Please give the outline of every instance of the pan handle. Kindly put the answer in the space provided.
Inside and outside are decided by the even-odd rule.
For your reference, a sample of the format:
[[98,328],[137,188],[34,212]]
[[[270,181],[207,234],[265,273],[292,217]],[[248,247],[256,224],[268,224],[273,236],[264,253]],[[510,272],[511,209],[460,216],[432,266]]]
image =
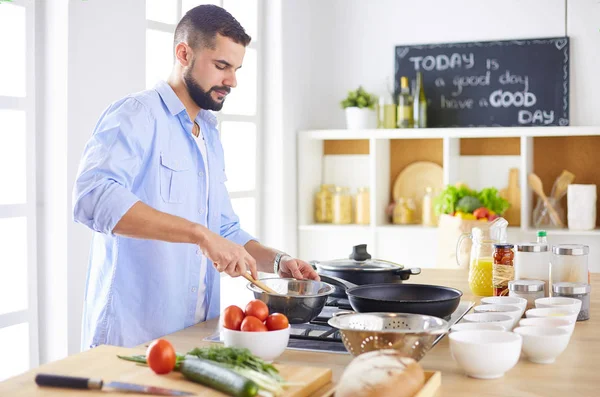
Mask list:
[[417,275],[421,273],[421,268],[412,268],[408,269],[398,269],[393,271],[396,276],[400,276],[401,280],[407,280],[409,279],[411,275]]
[[356,287],[357,285],[350,282],[337,277],[321,274],[319,274],[321,281],[343,289],[345,291],[346,291],[351,288]]

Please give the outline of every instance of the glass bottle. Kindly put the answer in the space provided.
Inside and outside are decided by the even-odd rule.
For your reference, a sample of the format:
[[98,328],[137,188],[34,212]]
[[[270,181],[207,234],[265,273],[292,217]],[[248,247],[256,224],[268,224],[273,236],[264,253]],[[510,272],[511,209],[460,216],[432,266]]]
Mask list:
[[398,102],[397,123],[398,128],[413,128],[413,122],[412,99],[410,91],[407,77],[403,76],[401,78],[401,91],[398,98]]
[[333,224],[348,224],[352,223],[352,198],[349,192],[349,188],[345,187],[336,187],[335,192],[333,196]]
[[315,195],[315,213],[314,215],[316,223],[331,223],[333,216],[332,211],[332,207],[333,191],[334,185],[322,184],[319,191]]
[[508,296],[509,292],[508,287],[508,283],[514,279],[514,244],[500,243],[498,244],[494,244],[493,265],[493,270],[492,279],[494,296]]
[[546,244],[548,244],[547,236],[547,232],[544,230],[539,230],[537,233],[537,243]]
[[413,100],[413,116],[414,128],[427,128],[427,101],[424,90],[423,83],[422,73],[417,71],[416,87]]
[[426,192],[422,200],[422,224],[425,226],[436,226],[437,222],[437,218],[434,212],[433,203],[433,190],[431,187],[427,187]]
[[368,225],[370,222],[370,206],[369,187],[361,187],[357,189],[357,194],[355,198],[355,223],[358,224]]

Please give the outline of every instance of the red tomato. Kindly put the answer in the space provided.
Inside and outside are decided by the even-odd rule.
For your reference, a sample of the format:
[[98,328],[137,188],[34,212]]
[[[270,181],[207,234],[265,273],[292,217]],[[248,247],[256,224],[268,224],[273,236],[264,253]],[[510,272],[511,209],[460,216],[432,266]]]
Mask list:
[[266,322],[266,326],[269,331],[280,330],[288,328],[289,324],[288,318],[284,315],[280,313],[275,313],[268,316]]
[[233,305],[226,308],[223,313],[223,326],[228,329],[235,330],[239,331],[244,317],[244,312],[237,306]]
[[264,332],[268,331],[267,328],[261,320],[253,316],[246,316],[242,322],[241,327],[241,331],[250,332]]
[[166,374],[170,372],[174,369],[176,362],[176,353],[171,343],[163,339],[159,339],[152,342],[149,346],[146,353],[147,365],[157,374]]
[[269,314],[269,311],[267,306],[263,301],[259,300],[251,300],[247,305],[245,309],[245,316],[253,316],[257,318],[262,322],[266,320]]

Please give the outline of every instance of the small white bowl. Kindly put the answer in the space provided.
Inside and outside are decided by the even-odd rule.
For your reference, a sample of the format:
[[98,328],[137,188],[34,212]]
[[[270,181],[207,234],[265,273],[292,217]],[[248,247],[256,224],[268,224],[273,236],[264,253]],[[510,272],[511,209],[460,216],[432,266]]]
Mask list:
[[485,297],[481,299],[481,304],[494,304],[507,305],[511,305],[519,307],[522,311],[524,313],[527,307],[527,300],[523,298],[512,296],[495,296],[491,297]]
[[581,300],[572,298],[564,297],[551,297],[547,298],[540,298],[535,300],[536,308],[558,308],[575,311],[578,313],[581,310],[582,302]]
[[570,310],[558,308],[537,308],[535,309],[531,309],[525,312],[527,318],[538,318],[542,317],[559,318],[565,318],[572,321],[577,321],[578,312]]
[[519,327],[514,330],[514,333],[521,335],[523,339],[523,351],[531,362],[542,364],[552,364],[558,356],[565,350],[569,342],[570,336],[567,330],[554,327],[529,327]]
[[475,330],[471,331],[453,332],[449,334],[450,346],[451,353],[454,359],[467,374],[469,376],[481,379],[492,379],[501,377],[509,370],[515,366],[519,359],[522,345],[522,336],[511,332],[486,330]]
[[474,309],[475,313],[496,313],[509,315],[513,319],[513,323],[512,327],[516,326],[518,322],[522,317],[524,312],[520,307],[512,305],[486,304],[485,305],[475,306]]
[[514,321],[512,317],[506,314],[494,313],[472,313],[464,316],[463,321],[467,323],[490,323],[502,326],[506,331],[510,331],[513,327]]
[[569,320],[565,318],[557,317],[532,317],[530,318],[526,318],[519,321],[519,326],[522,327],[528,326],[545,327],[551,327],[564,329],[568,331],[571,336],[575,327],[576,322]]
[[251,353],[261,358],[267,362],[271,362],[282,354],[288,345],[291,329],[288,325],[287,329],[263,332],[248,332],[231,330],[223,327],[220,331],[225,347],[237,347],[250,349]]
[[455,324],[450,328],[451,332],[467,331],[474,330],[488,330],[505,331],[504,327],[500,325],[493,323],[480,322],[482,323],[473,322],[475,323],[461,323]]

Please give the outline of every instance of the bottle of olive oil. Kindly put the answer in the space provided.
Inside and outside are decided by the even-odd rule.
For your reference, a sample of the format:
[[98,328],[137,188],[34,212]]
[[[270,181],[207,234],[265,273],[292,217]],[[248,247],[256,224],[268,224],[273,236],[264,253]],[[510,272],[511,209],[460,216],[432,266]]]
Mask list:
[[401,91],[398,98],[398,102],[397,123],[398,128],[409,128],[413,127],[413,120],[412,99],[408,82],[408,78],[402,75],[401,80]]
[[421,72],[417,72],[416,89],[414,94],[413,109],[414,128],[427,128],[427,101],[424,90],[423,85],[423,80]]

